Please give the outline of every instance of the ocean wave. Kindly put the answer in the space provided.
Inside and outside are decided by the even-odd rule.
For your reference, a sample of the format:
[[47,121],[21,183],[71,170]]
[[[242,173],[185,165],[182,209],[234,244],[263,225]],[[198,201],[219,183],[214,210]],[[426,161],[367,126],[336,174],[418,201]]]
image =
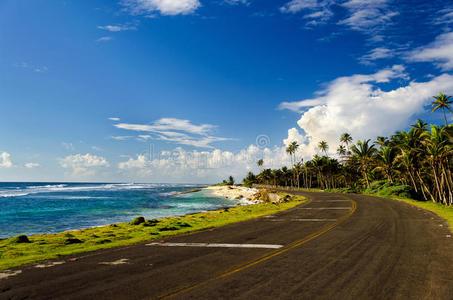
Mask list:
[[176,186],[178,185],[162,184],[148,183],[144,184],[144,183],[139,184],[133,183],[110,183],[106,184],[92,184],[76,186],[68,184],[33,185],[22,188],[17,189],[17,188],[12,189],[0,190],[0,197],[15,197],[26,196],[32,194],[48,193],[61,192],[61,193],[68,192],[100,191],[122,191],[129,190],[152,189],[162,187],[167,187]]

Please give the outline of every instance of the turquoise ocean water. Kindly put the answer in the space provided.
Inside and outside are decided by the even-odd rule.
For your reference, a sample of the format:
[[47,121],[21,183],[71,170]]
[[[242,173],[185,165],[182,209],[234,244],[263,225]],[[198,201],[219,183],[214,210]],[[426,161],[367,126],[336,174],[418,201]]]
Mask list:
[[5,238],[21,234],[28,234],[55,233],[67,230],[99,226],[117,222],[127,222],[137,216],[144,216],[148,218],[158,218],[182,215],[229,206],[236,206],[237,202],[224,198],[211,196],[209,192],[204,190],[175,197],[174,193],[184,191],[196,187],[196,185],[173,184],[103,183],[0,183],[0,238]]

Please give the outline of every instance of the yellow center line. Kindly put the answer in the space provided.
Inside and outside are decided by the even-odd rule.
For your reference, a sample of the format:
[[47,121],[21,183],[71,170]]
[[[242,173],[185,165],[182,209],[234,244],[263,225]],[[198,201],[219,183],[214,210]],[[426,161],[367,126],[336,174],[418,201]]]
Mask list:
[[298,240],[287,245],[281,249],[269,252],[260,257],[239,266],[232,270],[221,273],[221,274],[201,282],[192,285],[188,285],[180,287],[165,294],[158,296],[157,299],[166,299],[174,297],[188,292],[204,285],[210,282],[227,277],[241,271],[268,260],[274,257],[282,254],[288,251],[304,244],[312,240],[333,229],[350,217],[355,211],[357,207],[356,201],[349,199],[352,204],[350,211],[345,215],[339,218],[336,222],[325,227],[318,231],[307,236],[300,240]]

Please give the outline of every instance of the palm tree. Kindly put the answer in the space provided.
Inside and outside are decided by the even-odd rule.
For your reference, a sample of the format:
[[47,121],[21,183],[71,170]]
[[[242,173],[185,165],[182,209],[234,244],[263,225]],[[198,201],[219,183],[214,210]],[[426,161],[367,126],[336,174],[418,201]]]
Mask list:
[[396,156],[395,149],[391,147],[381,147],[377,155],[377,160],[378,166],[373,170],[376,171],[380,171],[385,174],[385,175],[389,181],[389,182],[393,182],[393,178],[392,174],[394,171],[394,167],[396,160]]
[[257,162],[257,165],[259,168],[262,167],[264,162],[263,159],[259,159]]
[[449,100],[450,98],[451,100],[452,96],[448,96],[440,92],[438,96],[434,96],[432,97],[436,100],[431,103],[434,108],[430,111],[432,112],[436,111],[438,109],[442,109],[445,121],[446,126],[448,126],[448,124],[446,116],[445,109],[448,109],[452,114],[453,112],[453,111],[450,106],[453,102],[453,101]]
[[424,120],[419,119],[413,124],[411,124],[411,128],[412,127],[420,134],[427,131],[428,124],[423,121]]
[[352,136],[348,133],[347,134],[346,132],[342,134],[340,138],[340,142],[346,144],[346,147],[348,147],[349,143],[351,143],[353,139],[352,140]]
[[383,147],[387,146],[389,142],[387,137],[380,136],[379,135],[374,143],[375,145],[379,145],[377,146]]
[[347,151],[345,146],[341,145],[339,145],[339,147],[337,149],[337,153],[341,156],[342,156],[346,155]]
[[295,154],[299,147],[298,143],[295,141],[293,141],[287,146],[286,151],[290,156],[291,160],[291,165],[293,165],[295,161]]
[[353,158],[357,160],[359,162],[360,166],[361,169],[366,181],[368,188],[370,184],[368,173],[368,168],[375,152],[376,152],[375,145],[369,145],[370,139],[369,139],[365,141],[359,141],[358,140],[357,145],[352,145],[351,150],[353,154]]
[[318,144],[318,147],[320,151],[324,152],[326,156],[328,156],[327,153],[327,151],[329,147],[326,141],[322,140],[324,141],[320,141]]

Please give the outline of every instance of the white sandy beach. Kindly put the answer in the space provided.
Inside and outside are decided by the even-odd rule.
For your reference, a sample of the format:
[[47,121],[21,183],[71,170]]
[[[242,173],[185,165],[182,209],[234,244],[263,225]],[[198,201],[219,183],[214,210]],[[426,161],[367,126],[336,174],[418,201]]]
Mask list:
[[211,191],[213,195],[218,196],[224,197],[226,198],[240,201],[241,204],[253,204],[262,202],[262,201],[254,199],[254,195],[259,191],[254,188],[243,187],[237,186],[210,186],[205,188],[206,189]]

